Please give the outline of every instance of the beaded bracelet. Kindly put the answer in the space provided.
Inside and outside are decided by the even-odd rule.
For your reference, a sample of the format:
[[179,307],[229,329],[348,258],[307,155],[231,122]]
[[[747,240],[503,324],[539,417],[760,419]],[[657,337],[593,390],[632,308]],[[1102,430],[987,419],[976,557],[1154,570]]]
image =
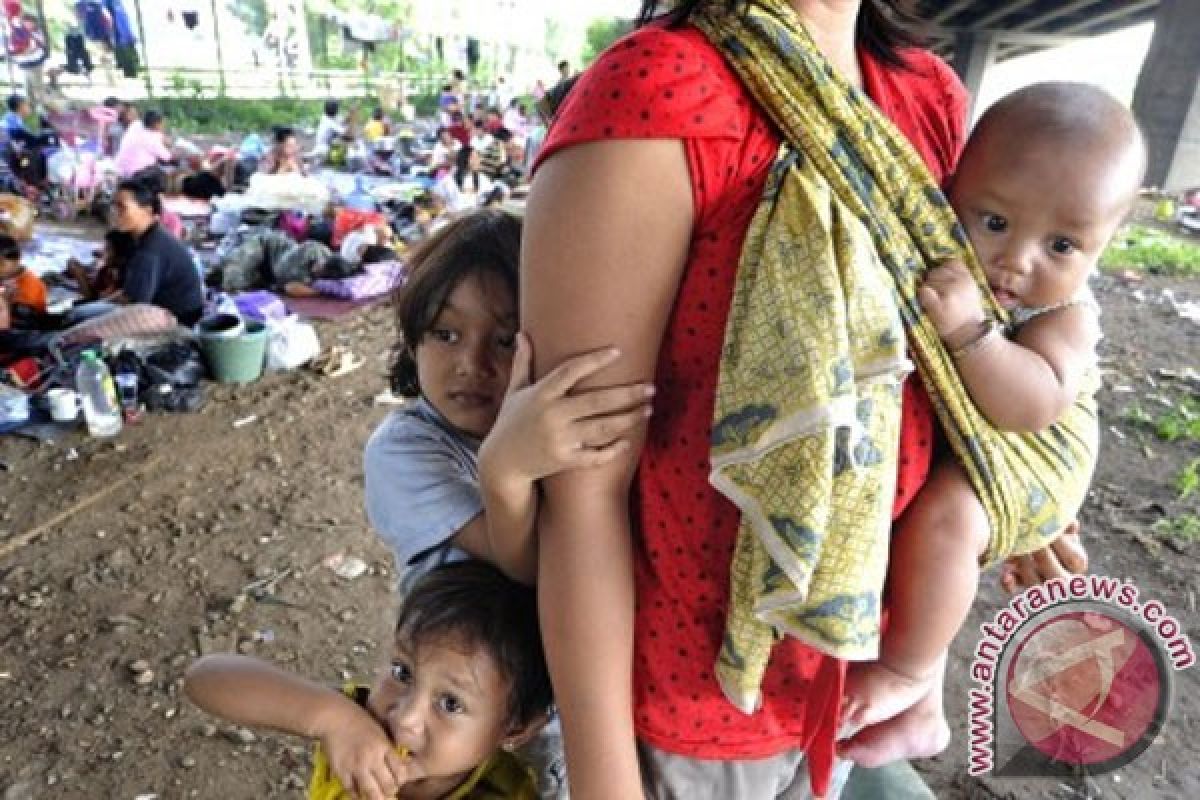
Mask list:
[[1000,325],[995,319],[989,319],[982,323],[983,328],[978,336],[961,346],[951,351],[950,355],[956,361],[964,358],[979,349],[995,335],[1000,331]]

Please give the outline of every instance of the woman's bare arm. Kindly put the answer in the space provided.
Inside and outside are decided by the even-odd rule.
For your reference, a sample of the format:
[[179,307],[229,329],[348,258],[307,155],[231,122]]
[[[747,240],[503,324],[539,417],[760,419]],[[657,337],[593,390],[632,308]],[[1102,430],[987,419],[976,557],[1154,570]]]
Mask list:
[[[538,173],[528,202],[522,256],[521,322],[533,341],[536,376],[543,375],[567,358],[600,347],[617,346],[622,357],[585,385],[598,386],[652,381],[664,328],[674,302],[688,252],[693,219],[690,179],[682,144],[677,140],[630,140],[583,144],[554,155]],[[565,472],[546,479],[538,523],[540,612],[549,665],[562,718],[572,795],[577,800],[642,797],[633,731],[631,686],[633,609],[632,553],[629,490],[645,431],[643,426],[633,438],[634,445],[606,466]]]

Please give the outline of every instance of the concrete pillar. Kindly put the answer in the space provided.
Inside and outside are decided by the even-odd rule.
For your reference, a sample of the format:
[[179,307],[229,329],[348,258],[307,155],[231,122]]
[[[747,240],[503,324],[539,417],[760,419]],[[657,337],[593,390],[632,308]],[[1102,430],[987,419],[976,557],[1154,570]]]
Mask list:
[[972,108],[968,114],[968,119],[972,119],[974,100],[978,97],[987,68],[995,61],[997,41],[992,34],[969,31],[963,31],[956,34],[952,66],[964,84],[971,97]]
[[1172,191],[1200,185],[1200,43],[1200,10],[1194,0],[1162,0],[1156,18],[1153,38],[1138,79],[1133,102],[1133,110],[1146,137],[1149,150],[1149,164],[1145,183]]

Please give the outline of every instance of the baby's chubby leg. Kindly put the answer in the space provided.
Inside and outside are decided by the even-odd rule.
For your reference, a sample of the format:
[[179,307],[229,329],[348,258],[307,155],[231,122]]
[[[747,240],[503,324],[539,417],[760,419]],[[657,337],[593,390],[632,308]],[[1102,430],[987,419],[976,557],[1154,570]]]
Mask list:
[[[987,516],[963,472],[950,460],[936,466],[930,478],[900,521],[892,541],[888,574],[890,615],[879,662],[852,665],[847,678],[847,698],[843,711],[843,731],[853,732],[897,716],[928,696],[939,675],[941,657],[968,614],[979,578],[978,560],[986,548],[989,531]],[[940,697],[936,697],[936,721],[941,722]]]

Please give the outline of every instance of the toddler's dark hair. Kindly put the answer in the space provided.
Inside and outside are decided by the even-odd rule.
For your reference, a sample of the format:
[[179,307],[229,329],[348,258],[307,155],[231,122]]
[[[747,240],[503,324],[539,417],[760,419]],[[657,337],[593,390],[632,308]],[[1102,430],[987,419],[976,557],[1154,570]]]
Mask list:
[[409,277],[395,295],[395,307],[401,340],[397,345],[391,373],[391,383],[394,393],[415,398],[420,393],[414,351],[441,311],[448,297],[463,279],[473,275],[491,274],[499,278],[517,296],[521,222],[514,214],[497,209],[485,209],[455,218],[417,245],[407,259]]
[[448,637],[456,637],[463,646],[485,648],[501,674],[509,683],[508,711],[510,725],[525,725],[550,710],[553,699],[539,628],[535,590],[513,581],[492,565],[478,560],[467,560],[435,568],[419,579],[405,597],[400,608],[395,631],[397,639],[414,648],[443,641]]
[[9,260],[20,260],[22,256],[20,246],[16,239],[8,235],[0,234],[0,259]]

